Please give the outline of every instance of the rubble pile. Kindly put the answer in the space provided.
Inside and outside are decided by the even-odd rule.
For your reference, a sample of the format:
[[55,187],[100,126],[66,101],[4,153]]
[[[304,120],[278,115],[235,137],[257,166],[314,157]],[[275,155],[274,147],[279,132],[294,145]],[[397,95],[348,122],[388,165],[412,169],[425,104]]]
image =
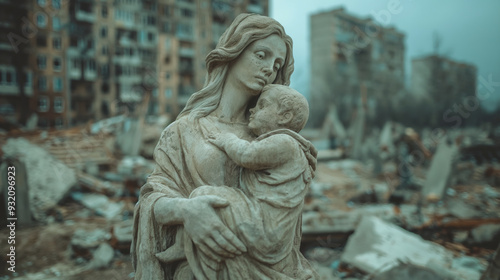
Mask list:
[[[495,252],[500,242],[500,147],[486,134],[477,130],[450,131],[437,137],[425,129],[421,134],[395,123],[389,123],[381,130],[365,136],[362,143],[358,134],[355,145],[349,144],[349,135],[362,133],[362,129],[339,129],[331,133],[342,139],[315,139],[325,147],[319,153],[316,175],[305,201],[302,223],[302,250],[323,279],[387,279],[456,279],[479,280],[482,274],[496,274],[495,267],[488,267],[500,254]],[[14,163],[17,171],[17,196],[27,208],[17,209],[23,220],[32,222],[18,229],[17,255],[23,262],[18,263],[16,279],[130,279],[134,277],[129,252],[132,239],[133,211],[140,189],[155,166],[151,154],[164,125],[138,123],[126,130],[127,118],[121,117],[87,127],[58,131],[31,131],[0,138],[2,162],[1,168]],[[320,137],[322,132],[306,131],[306,137]],[[6,246],[4,232],[0,236],[0,246]],[[142,139],[140,149],[130,139]],[[134,146],[134,154],[122,149]],[[359,149],[354,159],[352,149]],[[134,134],[143,131],[140,137]]]

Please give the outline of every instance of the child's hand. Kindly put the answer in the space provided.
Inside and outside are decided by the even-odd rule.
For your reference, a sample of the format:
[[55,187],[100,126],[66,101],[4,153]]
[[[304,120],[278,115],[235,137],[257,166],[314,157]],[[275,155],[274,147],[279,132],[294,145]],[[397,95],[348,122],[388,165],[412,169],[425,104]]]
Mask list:
[[210,135],[207,140],[214,145],[223,150],[225,149],[225,145],[229,138],[230,139],[233,134],[229,133],[220,133],[216,135],[212,133],[210,133]]

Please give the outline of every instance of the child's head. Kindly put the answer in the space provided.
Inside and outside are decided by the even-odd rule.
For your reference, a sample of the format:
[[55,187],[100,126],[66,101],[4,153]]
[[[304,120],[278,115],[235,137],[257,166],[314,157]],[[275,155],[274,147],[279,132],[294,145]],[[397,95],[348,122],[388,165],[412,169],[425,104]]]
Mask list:
[[249,127],[254,134],[259,135],[280,128],[286,128],[298,132],[304,127],[308,119],[309,113],[309,109],[307,101],[300,93],[290,87],[276,84],[271,84],[264,87],[255,107],[250,110],[250,118]]

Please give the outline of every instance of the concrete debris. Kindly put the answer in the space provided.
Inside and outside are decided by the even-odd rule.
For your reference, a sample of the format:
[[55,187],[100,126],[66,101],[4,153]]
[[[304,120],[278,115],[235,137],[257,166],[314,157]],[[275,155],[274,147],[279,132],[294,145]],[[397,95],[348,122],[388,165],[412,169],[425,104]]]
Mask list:
[[111,234],[103,229],[97,229],[89,231],[82,229],[77,229],[74,233],[71,239],[71,246],[79,250],[84,249],[94,249],[98,247],[101,243],[106,242],[111,239]]
[[114,252],[113,248],[107,243],[105,242],[100,244],[98,248],[93,252],[93,256],[91,261],[89,265],[90,267],[95,269],[108,267],[111,263],[114,257]]
[[140,174],[149,174],[153,171],[155,166],[153,162],[146,159],[140,156],[136,156],[132,157],[124,157],[118,164],[117,169],[118,173],[123,176],[132,177],[136,176],[136,177]]
[[451,199],[448,199],[446,203],[447,204],[447,208],[450,214],[457,218],[462,219],[468,219],[481,217],[482,213],[469,204],[460,199],[456,199],[455,198]]
[[342,261],[358,268],[368,273],[382,272],[390,269],[396,266],[401,262],[410,263],[421,266],[425,266],[432,262],[440,265],[443,267],[449,267],[452,259],[452,254],[442,247],[436,244],[423,240],[420,236],[406,231],[394,225],[385,222],[377,217],[369,216],[364,216],[353,235],[349,239],[342,256]]
[[71,196],[75,201],[79,201],[81,203],[86,207],[92,210],[97,214],[111,220],[119,218],[118,215],[122,214],[125,205],[123,201],[115,202],[111,201],[107,196],[99,194],[91,193],[84,193],[74,192]]
[[87,173],[81,172],[77,172],[78,182],[83,186],[89,189],[94,192],[112,195],[120,194],[121,191],[123,191],[123,185],[115,183],[105,180],[101,180],[94,176]]
[[450,179],[453,171],[453,162],[458,153],[458,147],[454,143],[444,140],[439,143],[437,150],[433,157],[422,191],[422,197],[423,201],[428,201],[433,202],[441,200],[442,197],[450,183]]
[[[370,216],[364,216],[355,232],[349,239],[342,255],[342,261],[368,273],[382,273],[390,270],[396,267],[401,263],[410,264],[426,268],[432,270],[440,276],[444,278],[470,280],[479,279],[481,273],[484,267],[475,260],[470,258],[462,258],[454,259],[452,252],[435,243],[423,240],[420,236],[406,231],[401,228],[391,224],[387,223],[376,217]],[[397,273],[407,273],[407,269],[399,270],[398,268]],[[392,279],[413,279],[415,278],[393,278]],[[382,279],[390,279],[392,278],[379,278]]]
[[42,221],[46,218],[45,213],[59,202],[77,182],[75,172],[49,154],[48,152],[23,138],[11,139],[7,140],[6,144],[2,148],[5,158],[14,158],[19,160],[26,167],[27,183],[26,189],[29,189],[29,205],[31,213],[36,220]]
[[467,244],[472,245],[481,245],[486,247],[493,248],[498,244],[500,244],[500,224],[486,224],[477,227],[471,230],[469,236],[466,241]]

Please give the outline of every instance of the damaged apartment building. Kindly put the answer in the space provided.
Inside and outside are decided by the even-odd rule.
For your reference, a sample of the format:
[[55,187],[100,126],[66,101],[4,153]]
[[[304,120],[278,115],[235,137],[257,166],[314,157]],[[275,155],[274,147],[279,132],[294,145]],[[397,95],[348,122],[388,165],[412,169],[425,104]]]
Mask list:
[[[239,13],[247,12],[269,15],[268,0],[247,0],[241,1],[219,0],[90,0],[63,1],[59,0],[40,0],[12,1],[0,2],[2,15],[14,10],[13,16],[1,16],[2,30],[0,73],[0,114],[4,128],[7,123],[25,126],[29,118],[33,125],[42,128],[60,128],[89,122],[125,113],[133,113],[140,103],[151,115],[163,114],[174,118],[184,106],[191,94],[202,87],[205,77],[205,57],[215,46],[220,36]],[[20,83],[25,85],[21,91]]]
[[405,35],[394,28],[381,26],[370,18],[362,18],[351,15],[343,7],[330,11],[317,13],[310,16],[311,76],[310,93],[312,105],[315,109],[312,113],[310,121],[312,126],[320,127],[330,105],[335,104],[341,121],[346,125],[360,105],[366,108],[368,116],[373,115],[387,102],[404,90],[404,58],[405,50],[404,41]]
[[422,100],[431,107],[429,117],[431,126],[441,126],[460,125],[469,116],[471,111],[475,111],[479,106],[479,102],[476,97],[477,69],[474,65],[455,61],[441,55],[434,54],[423,57],[412,59],[412,73],[411,77],[412,85],[412,92],[418,100]]

